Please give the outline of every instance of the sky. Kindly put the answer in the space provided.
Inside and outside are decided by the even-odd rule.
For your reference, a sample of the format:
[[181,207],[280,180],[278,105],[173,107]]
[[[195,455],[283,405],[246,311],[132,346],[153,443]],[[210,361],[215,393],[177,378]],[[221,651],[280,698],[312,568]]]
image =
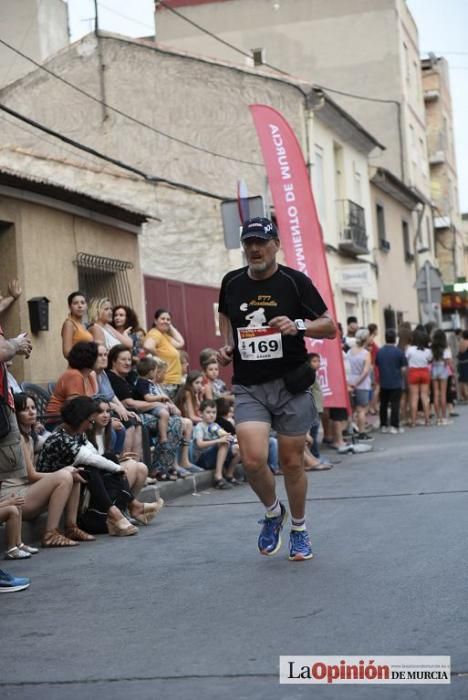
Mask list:
[[[445,57],[449,62],[454,120],[454,126],[461,211],[468,212],[468,131],[464,121],[468,112],[468,44],[465,39],[468,28],[468,0],[407,0],[409,8],[418,26],[421,55],[425,58],[429,51]],[[99,23],[101,29],[134,37],[154,35],[153,10],[154,4],[152,0],[107,0],[103,3],[99,1]],[[94,29],[94,0],[68,0],[71,37],[73,41]]]

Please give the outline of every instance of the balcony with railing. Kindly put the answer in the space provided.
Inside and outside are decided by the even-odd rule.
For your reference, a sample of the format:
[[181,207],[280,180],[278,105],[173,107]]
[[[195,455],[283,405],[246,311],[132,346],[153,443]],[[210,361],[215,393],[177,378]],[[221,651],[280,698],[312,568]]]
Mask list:
[[366,233],[365,216],[365,209],[351,200],[336,200],[339,229],[339,249],[344,252],[356,255],[361,255],[369,253],[368,246],[368,237]]

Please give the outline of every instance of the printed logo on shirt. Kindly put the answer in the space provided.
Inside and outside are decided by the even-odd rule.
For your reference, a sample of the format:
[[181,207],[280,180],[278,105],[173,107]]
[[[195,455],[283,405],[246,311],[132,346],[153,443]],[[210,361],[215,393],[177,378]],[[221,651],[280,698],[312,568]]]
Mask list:
[[273,299],[271,295],[263,295],[259,294],[256,299],[253,299],[248,302],[243,302],[240,306],[240,311],[247,311],[249,307],[277,307],[278,303]]

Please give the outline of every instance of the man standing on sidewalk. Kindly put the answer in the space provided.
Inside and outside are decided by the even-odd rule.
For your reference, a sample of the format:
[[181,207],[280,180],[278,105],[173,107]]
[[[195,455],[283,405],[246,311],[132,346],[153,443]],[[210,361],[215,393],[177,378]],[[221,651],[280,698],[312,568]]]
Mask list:
[[[403,380],[403,373],[407,364],[406,357],[402,350],[395,346],[396,340],[396,330],[390,329],[385,332],[385,338],[386,344],[378,350],[376,357],[375,363],[379,370],[380,376],[380,422],[381,432],[386,433],[396,434],[404,430],[400,428],[399,421],[400,401],[402,392]],[[390,429],[388,426],[388,406],[391,405],[391,410]]]
[[219,304],[220,326],[225,344],[218,352],[220,362],[225,365],[234,361],[233,392],[235,396],[235,420],[242,461],[250,484],[267,510],[258,541],[259,552],[266,555],[276,554],[281,544],[281,531],[287,517],[286,508],[276,497],[274,477],[267,466],[268,444],[271,426],[277,432],[279,452],[292,519],[289,558],[293,560],[311,559],[313,554],[305,523],[305,508],[307,481],[303,465],[306,432],[319,419],[309,389],[314,380],[314,373],[308,362],[304,336],[316,338],[335,338],[336,328],[320,295],[306,275],[277,263],[275,258],[280,246],[276,225],[266,218],[255,218],[244,222],[241,239],[248,265],[225,275],[221,287]]

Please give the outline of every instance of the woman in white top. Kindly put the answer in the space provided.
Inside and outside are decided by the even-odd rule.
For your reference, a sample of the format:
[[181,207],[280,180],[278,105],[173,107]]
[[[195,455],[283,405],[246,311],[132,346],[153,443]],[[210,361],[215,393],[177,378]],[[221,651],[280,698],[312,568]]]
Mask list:
[[446,335],[443,330],[439,329],[434,331],[432,339],[431,348],[433,359],[431,370],[431,374],[433,390],[433,397],[435,417],[438,425],[448,425],[447,414],[447,384],[452,362],[452,357],[451,352],[448,346]]
[[426,426],[430,426],[430,402],[429,398],[430,378],[430,364],[432,361],[432,354],[428,346],[429,339],[427,334],[424,330],[416,329],[413,331],[412,343],[406,351],[406,356],[408,363],[408,384],[410,399],[410,413],[411,419],[408,427],[415,427],[419,400],[421,400]]
[[348,385],[352,393],[353,405],[356,411],[356,421],[359,433],[359,439],[364,440],[372,439],[365,433],[366,415],[370,399],[371,381],[371,354],[366,348],[370,338],[370,334],[368,329],[360,329],[356,332],[355,343],[346,354],[349,371],[349,375],[347,375]]
[[102,344],[109,350],[115,345],[122,344],[131,351],[133,347],[133,341],[130,336],[131,328],[128,328],[122,332],[119,331],[111,325],[113,318],[113,309],[111,301],[107,298],[93,299],[89,306],[88,317],[90,324],[88,331],[92,334],[95,343]]

